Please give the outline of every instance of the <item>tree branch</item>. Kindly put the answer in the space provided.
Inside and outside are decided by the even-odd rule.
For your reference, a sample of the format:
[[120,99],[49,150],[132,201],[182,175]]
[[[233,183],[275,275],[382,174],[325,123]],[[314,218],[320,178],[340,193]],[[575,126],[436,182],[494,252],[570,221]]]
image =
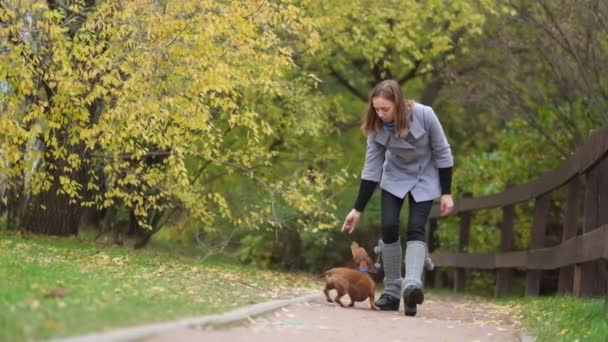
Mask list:
[[337,70],[332,67],[334,66],[329,66],[332,76],[333,76],[345,87],[353,94],[360,99],[365,102],[369,101],[368,100],[368,96],[362,92],[354,86],[350,84],[350,82],[343,77]]
[[543,9],[548,16],[551,21],[553,25],[557,30],[566,43],[561,45],[565,47],[566,52],[570,54],[574,59],[584,81],[588,92],[592,94],[593,89],[589,81],[587,76],[586,71],[583,67],[583,63],[580,58],[576,50],[573,46],[570,40],[563,30],[552,11],[548,8],[547,4],[543,1],[541,1],[540,4]]
[[417,73],[422,61],[418,58],[414,63],[414,64],[413,68],[408,71],[405,75],[398,79],[398,83],[402,86],[408,81],[418,76]]
[[87,18],[86,15],[76,12],[65,6],[65,5],[58,1],[52,0],[47,0],[47,3],[50,9],[55,10],[60,9],[64,11],[67,15],[74,16],[84,20]]

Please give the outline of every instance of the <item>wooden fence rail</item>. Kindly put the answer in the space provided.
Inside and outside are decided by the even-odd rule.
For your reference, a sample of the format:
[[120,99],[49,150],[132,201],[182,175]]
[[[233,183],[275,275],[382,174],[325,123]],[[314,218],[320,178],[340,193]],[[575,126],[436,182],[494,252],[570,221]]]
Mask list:
[[[578,296],[595,296],[604,294],[608,302],[608,125],[593,132],[581,147],[555,169],[545,173],[531,183],[508,187],[503,193],[472,198],[468,193],[455,202],[455,208],[451,215],[458,215],[461,219],[458,253],[434,252],[438,244],[434,234],[440,228],[439,205],[434,205],[431,214],[429,245],[432,251],[431,255],[437,267],[455,267],[454,286],[455,290],[464,290],[467,269],[497,270],[496,296],[502,296],[508,292],[512,269],[522,269],[526,271],[526,295],[537,295],[540,289],[541,271],[559,269],[558,291],[562,293],[573,293]],[[489,254],[465,253],[470,237],[470,224],[475,211],[499,207],[503,209],[503,220],[500,226],[500,243],[498,252]],[[552,192],[566,185],[566,199],[560,245],[545,247]],[[534,215],[530,233],[531,239],[527,250],[513,251],[515,212],[515,205],[534,199]]]
[[[526,184],[512,187],[499,194],[470,198],[464,198],[455,202],[455,207],[452,215],[462,212],[499,207],[520,203],[531,199],[553,190],[565,184],[580,174],[583,174],[602,160],[608,151],[608,125],[593,132],[586,141],[584,145],[580,148],[557,168],[541,175],[536,181]],[[439,217],[439,207],[437,204],[433,206],[430,217],[435,218]]]
[[608,261],[608,224],[603,226],[591,232],[573,238],[557,246],[521,251],[504,252],[495,254],[483,253],[433,253],[432,257],[434,264],[446,267],[481,269],[522,268],[529,270],[544,270],[555,269],[570,265],[603,259]]

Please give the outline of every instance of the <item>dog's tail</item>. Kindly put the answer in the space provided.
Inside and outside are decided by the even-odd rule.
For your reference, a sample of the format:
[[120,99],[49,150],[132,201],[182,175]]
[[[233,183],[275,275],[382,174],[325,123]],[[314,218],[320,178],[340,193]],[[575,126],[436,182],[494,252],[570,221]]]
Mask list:
[[329,277],[334,273],[335,269],[333,268],[328,270],[323,273],[323,277],[327,279]]

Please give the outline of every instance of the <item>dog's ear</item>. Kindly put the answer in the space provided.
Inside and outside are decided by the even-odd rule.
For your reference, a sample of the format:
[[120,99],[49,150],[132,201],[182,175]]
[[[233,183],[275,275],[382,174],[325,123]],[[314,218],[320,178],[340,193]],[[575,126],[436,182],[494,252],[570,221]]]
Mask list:
[[355,265],[360,268],[364,268],[368,270],[373,273],[377,273],[377,269],[376,268],[373,261],[371,259],[364,248],[360,247],[356,248],[352,249],[353,256],[353,260]]
[[375,273],[377,273],[377,268],[376,270],[375,264],[366,252],[364,250],[364,262],[367,263],[368,267],[367,268],[370,272]]
[[353,241],[350,247],[353,260],[356,263],[354,264],[358,264],[359,263],[360,255],[359,257],[360,252],[360,248],[358,244],[357,243]]
[[360,248],[351,248],[353,265],[356,267],[360,267],[362,262],[363,262],[363,258],[360,251]]

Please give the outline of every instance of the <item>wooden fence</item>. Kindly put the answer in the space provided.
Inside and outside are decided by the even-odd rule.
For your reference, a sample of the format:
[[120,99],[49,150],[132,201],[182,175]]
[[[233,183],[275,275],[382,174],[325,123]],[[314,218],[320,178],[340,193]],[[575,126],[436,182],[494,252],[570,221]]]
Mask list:
[[[467,269],[495,270],[497,274],[495,294],[500,297],[508,292],[513,268],[522,269],[526,272],[526,295],[538,295],[542,270],[559,269],[558,291],[586,297],[604,295],[608,306],[607,276],[608,244],[608,125],[593,132],[581,147],[557,168],[542,175],[531,183],[510,187],[500,194],[472,198],[467,194],[455,202],[455,208],[451,215],[458,215],[460,219],[459,249],[457,253],[433,252],[437,242],[435,234],[440,225],[438,205],[434,205],[431,215],[428,244],[436,267],[455,267],[454,290],[464,290]],[[491,254],[471,253],[466,252],[470,235],[470,223],[475,210],[501,207],[503,212],[499,252]],[[552,193],[563,186],[567,189],[560,245],[548,247],[544,246]],[[530,243],[527,250],[513,251],[515,205],[530,200],[535,201]]]

